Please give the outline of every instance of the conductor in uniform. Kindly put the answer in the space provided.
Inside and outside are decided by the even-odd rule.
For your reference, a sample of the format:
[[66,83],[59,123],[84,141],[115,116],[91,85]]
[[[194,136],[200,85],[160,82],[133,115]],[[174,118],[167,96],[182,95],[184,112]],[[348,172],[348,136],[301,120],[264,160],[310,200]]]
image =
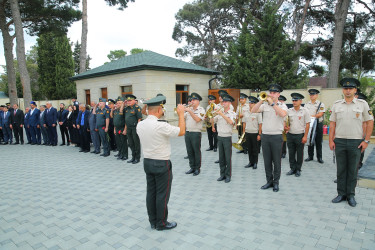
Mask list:
[[128,105],[126,109],[125,110],[125,119],[126,127],[129,144],[130,147],[132,152],[132,156],[131,160],[127,161],[129,163],[136,164],[140,162],[140,142],[139,137],[136,131],[137,124],[141,121],[142,117],[141,109],[140,108],[136,103],[136,96],[129,94],[124,96],[126,100]]
[[146,174],[147,186],[146,205],[150,224],[152,229],[163,230],[173,229],[177,226],[177,222],[168,222],[168,205],[171,189],[171,185],[173,177],[172,172],[172,164],[170,160],[171,150],[170,137],[176,137],[185,135],[185,124],[184,115],[185,109],[182,105],[178,105],[177,109],[178,119],[178,128],[158,119],[163,115],[163,112],[161,104],[166,100],[165,96],[158,96],[144,102],[148,105],[148,117],[137,125],[136,131],[139,135],[144,157],[144,170]]
[[192,103],[192,107],[186,107],[184,116],[186,120],[186,126],[185,141],[187,152],[188,153],[190,170],[187,171],[186,174],[193,174],[194,176],[199,175],[201,166],[201,140],[202,134],[201,134],[205,112],[204,108],[200,106],[200,102],[202,99],[200,95],[196,93],[191,94]]
[[[355,194],[355,189],[357,181],[357,165],[360,159],[361,154],[368,146],[374,123],[374,118],[367,102],[363,100],[353,97],[361,83],[356,79],[352,78],[345,78],[340,81],[340,84],[343,88],[344,99],[336,101],[332,107],[332,113],[330,119],[329,145],[331,150],[335,150],[337,161],[337,190],[338,196],[332,200],[334,204],[347,199],[349,206],[356,207]],[[363,123],[366,123],[366,134],[363,139]]]
[[287,109],[283,104],[277,100],[283,90],[281,86],[277,84],[271,84],[269,87],[269,94],[265,101],[261,100],[252,108],[251,112],[263,113],[262,140],[262,148],[265,168],[267,183],[260,188],[265,189],[272,187],[274,192],[279,192],[279,182],[281,171],[281,155],[283,138],[282,137],[282,133],[284,129],[284,118],[287,114]]

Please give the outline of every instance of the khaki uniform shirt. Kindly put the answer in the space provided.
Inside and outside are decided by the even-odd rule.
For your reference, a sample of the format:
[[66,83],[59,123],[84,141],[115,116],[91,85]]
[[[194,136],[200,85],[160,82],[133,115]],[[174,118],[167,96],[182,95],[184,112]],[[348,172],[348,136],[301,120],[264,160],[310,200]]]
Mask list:
[[248,112],[250,113],[245,113],[242,121],[247,124],[246,125],[245,132],[248,133],[259,133],[259,124],[262,124],[262,114],[260,113],[252,113]]
[[[314,103],[311,102],[311,100],[307,103],[306,103],[304,107],[307,109],[310,115],[310,116],[315,115],[317,114],[317,110],[320,103],[321,103],[318,113],[323,112],[325,112],[325,105],[319,101],[318,100]],[[321,122],[323,122],[324,116],[323,114],[322,118],[321,116],[318,121]]]
[[[196,122],[190,114],[189,112],[185,112],[184,116],[186,120],[186,131],[191,132],[201,132],[203,125],[203,121],[205,113],[204,107],[198,106],[196,110],[193,110],[193,113],[201,120],[198,122]],[[191,109],[193,109],[192,107]]]
[[332,107],[332,113],[330,117],[330,121],[336,122],[335,137],[345,139],[363,139],[363,129],[362,125],[364,121],[374,120],[372,113],[367,102],[363,100],[354,98],[352,102],[348,105],[344,99],[336,101]]
[[[241,112],[244,116],[246,113],[250,113],[250,108],[248,103],[245,103],[245,105],[241,106]],[[239,107],[240,103],[237,107],[236,114],[237,119],[239,119]]]
[[[276,114],[276,112],[274,108],[266,102],[260,106],[260,107],[258,111],[263,113],[263,118],[262,133],[265,134],[272,135],[276,135],[280,134],[281,135],[284,130],[284,118]],[[278,102],[276,105],[280,106],[283,109],[287,111],[286,105],[281,103],[282,102]]]
[[218,115],[214,117],[214,122],[217,123],[217,128],[218,136],[223,137],[231,137],[232,135],[233,128],[235,121],[236,115],[233,111],[229,109],[227,112],[223,112],[225,116],[226,116],[231,120],[233,121],[233,125],[229,124],[222,116]]
[[144,158],[159,160],[170,160],[171,150],[170,137],[178,137],[180,131],[180,127],[173,126],[168,123],[161,121],[159,121],[157,117],[153,115],[149,115],[146,119],[138,123],[136,130],[140,140]]
[[308,110],[301,106],[299,110],[297,112],[294,108],[294,107],[287,110],[288,114],[289,122],[289,133],[294,134],[300,134],[305,133],[305,128],[307,123],[310,123],[310,115],[308,112]]

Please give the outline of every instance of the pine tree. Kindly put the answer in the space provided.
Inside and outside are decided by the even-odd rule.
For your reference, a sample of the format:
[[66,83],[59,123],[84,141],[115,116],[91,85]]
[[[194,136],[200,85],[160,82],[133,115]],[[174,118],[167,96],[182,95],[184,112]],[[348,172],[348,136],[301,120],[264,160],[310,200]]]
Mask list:
[[56,52],[55,47],[55,42],[54,37],[56,36],[52,33],[47,33],[40,35],[37,41],[38,45],[37,52],[38,50],[38,62],[39,82],[39,86],[41,91],[43,95],[49,99],[53,99],[55,95],[56,85],[55,78],[56,72],[55,67],[56,69],[56,60],[55,56]]
[[56,46],[56,50],[55,59],[56,63],[55,70],[56,74],[55,75],[56,90],[55,93],[55,99],[66,99],[71,98],[76,96],[76,87],[74,82],[68,79],[74,75],[74,62],[71,47],[68,39],[66,35],[62,35],[64,36],[57,37],[55,42]]

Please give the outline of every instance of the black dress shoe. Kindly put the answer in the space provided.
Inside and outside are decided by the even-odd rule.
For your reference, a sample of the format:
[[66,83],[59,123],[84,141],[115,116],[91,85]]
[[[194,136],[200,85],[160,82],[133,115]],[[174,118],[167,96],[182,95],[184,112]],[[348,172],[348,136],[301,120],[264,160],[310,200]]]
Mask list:
[[288,171],[286,175],[291,175],[295,174],[295,171],[294,170],[290,170],[289,173]]
[[20,143],[18,142],[13,143],[16,145]]
[[200,170],[198,169],[194,171],[193,176],[196,176],[200,174]]
[[37,143],[31,143],[31,145],[35,145]]
[[301,174],[299,170],[297,170],[295,174],[296,177],[300,177]]
[[68,141],[67,146],[70,146],[70,142],[69,143]]
[[337,183],[337,179],[336,180],[335,178],[334,183]]
[[103,157],[107,157],[111,155],[109,153],[107,154],[103,154]]
[[185,155],[184,159],[188,159],[190,157],[186,156]]
[[311,161],[314,159],[311,157],[309,157],[305,159],[306,162]]
[[128,158],[129,157],[125,156],[121,159],[123,160],[127,160]]
[[279,190],[279,185],[277,184],[273,184],[273,192],[278,192]]
[[61,145],[60,143],[60,146],[64,146],[65,144],[66,143],[62,143]]
[[29,144],[31,144],[31,142],[26,143]]
[[221,162],[218,160],[214,162],[216,163],[216,164]]
[[225,176],[222,176],[218,178],[217,181],[222,181],[226,179]]
[[348,199],[348,203],[351,207],[355,207],[357,203],[356,202],[354,197],[352,197]]
[[21,145],[25,144],[23,143],[25,142],[21,142]]
[[131,163],[135,161],[135,158],[130,159],[132,160],[127,161],[127,163]]
[[244,150],[240,150],[242,151],[238,151],[237,153],[244,153]]
[[6,142],[4,143],[2,144],[5,145],[9,144],[10,143]]
[[322,158],[318,158],[318,162],[322,164],[325,162],[323,161]]
[[141,161],[137,159],[133,161],[132,164],[136,164],[140,162]]
[[156,229],[156,224],[151,224],[151,229]]
[[231,177],[226,177],[225,179],[225,183],[229,183],[231,181]]
[[123,158],[124,157],[121,156],[117,157],[117,160],[122,160]]
[[248,154],[248,152],[246,151],[244,151],[244,154]]
[[257,169],[257,164],[256,162],[253,166],[253,169]]
[[214,148],[213,151],[216,152],[217,152],[217,148]]
[[84,150],[84,153],[86,153],[90,152],[90,150]]
[[92,153],[96,153],[96,151],[91,151],[93,152],[89,152]]
[[248,164],[245,166],[244,167],[244,168],[248,168],[252,167],[252,164],[248,163],[250,164]]
[[166,222],[164,226],[158,226],[157,225],[156,230],[160,231],[165,230],[169,230],[174,228],[178,225],[177,224],[176,222]]
[[79,152],[83,152],[86,151],[82,149],[80,150],[79,151]]
[[210,148],[206,149],[206,151],[212,151],[213,149],[214,148]]
[[187,174],[191,174],[195,172],[193,171],[195,170],[191,169],[186,172],[184,173]]
[[44,145],[46,145],[46,143],[41,144]]
[[284,154],[283,153],[281,157],[284,158],[287,156]]
[[333,203],[338,203],[342,201],[346,200],[346,196],[344,195],[339,195],[333,199],[332,202]]
[[272,182],[268,182],[270,183],[267,183],[260,188],[263,189],[267,189],[271,187],[273,187],[273,183]]

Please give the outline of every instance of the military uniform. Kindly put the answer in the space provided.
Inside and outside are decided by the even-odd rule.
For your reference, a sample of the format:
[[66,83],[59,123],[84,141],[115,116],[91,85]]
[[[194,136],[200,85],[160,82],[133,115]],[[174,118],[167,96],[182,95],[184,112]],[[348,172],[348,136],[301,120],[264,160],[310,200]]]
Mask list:
[[[147,186],[147,191],[146,202],[148,215],[151,228],[155,228],[158,230],[172,229],[178,225],[176,223],[167,221],[168,215],[168,204],[170,195],[173,176],[172,171],[172,164],[170,160],[171,150],[170,137],[177,137],[180,132],[180,128],[161,121],[155,115],[149,115],[146,119],[140,122],[135,130],[139,135],[144,157],[144,170],[146,174]],[[165,98],[164,96],[158,96],[145,102],[148,106],[153,106],[160,105]]]
[[[139,162],[141,154],[140,153],[140,144],[139,137],[137,133],[136,129],[138,122],[138,120],[142,118],[142,115],[140,107],[136,104],[132,105],[134,106],[128,106],[125,111],[125,120],[129,145],[132,151],[132,159],[127,162],[135,164]],[[124,97],[128,100],[136,99],[135,96],[131,95],[127,95]]]
[[[287,144],[289,153],[289,157],[290,171],[286,174],[288,175],[296,174],[294,175],[299,178],[303,160],[304,143],[302,143],[302,140],[306,133],[307,138],[308,127],[307,126],[310,122],[310,116],[308,112],[304,107],[300,106],[298,110],[295,109],[295,107],[288,109],[288,113],[287,113],[289,121],[289,130],[287,134]],[[301,94],[295,93],[291,94],[293,101],[300,100],[304,98]]]
[[[220,176],[218,180],[219,181],[225,180],[225,182],[230,182],[232,173],[232,165],[231,161],[232,153],[232,134],[233,128],[235,121],[236,115],[233,111],[229,109],[228,111],[222,111],[223,114],[231,120],[233,124],[228,123],[221,115],[216,115],[214,118],[214,122],[217,123],[218,139],[219,158],[220,170]],[[234,101],[233,97],[227,95],[223,97],[223,101],[228,101],[232,102]]]
[[[190,170],[185,173],[189,174],[193,173],[196,177],[200,172],[201,164],[201,133],[203,126],[203,122],[205,111],[200,105],[195,110],[191,107],[193,114],[199,118],[199,122],[195,121],[189,112],[185,112],[184,117],[186,121],[186,127],[185,142],[188,155],[189,161]],[[193,92],[191,95],[192,100],[202,100],[199,94]]]
[[[217,127],[215,123],[214,125],[216,133],[212,131],[212,126],[210,126],[206,127],[209,144],[209,148],[205,151],[209,151],[214,150],[215,153],[217,150]],[[209,100],[216,100],[216,97],[212,95],[210,95],[208,96]],[[209,109],[210,109],[211,105],[209,105],[206,108],[206,114]],[[214,110],[218,107],[217,106],[214,102],[214,106],[213,110]],[[210,118],[205,118],[208,119]]]
[[[308,158],[305,160],[308,161],[313,160],[314,152],[314,146],[316,147],[316,151],[318,162],[323,163],[322,156],[322,152],[323,130],[323,124],[324,116],[323,116],[318,119],[318,122],[316,128],[316,135],[314,145],[310,146],[308,146]],[[311,116],[315,115],[321,112],[326,112],[324,103],[321,102],[317,100],[313,103],[310,101],[303,106],[307,109],[310,115]],[[309,91],[310,95],[314,95],[320,93],[318,90],[314,89],[310,89]],[[313,125],[312,123],[311,126]]]
[[[115,135],[116,143],[118,151],[118,159],[120,159],[124,160],[128,159],[128,150],[127,135],[124,135],[123,132],[125,128],[125,118],[124,111],[125,107],[121,112],[120,108],[113,110],[113,122],[115,130]],[[123,101],[120,97],[116,100],[119,101]]]
[[[239,101],[236,112],[236,115],[237,123],[240,118],[239,116],[240,114],[240,108],[241,110],[241,114],[243,115],[249,113],[250,113],[249,105],[245,102],[246,103],[242,105]],[[241,137],[243,133],[243,118],[240,119],[242,120],[239,126],[237,126],[238,134],[238,138],[242,138]],[[238,152],[238,153],[242,153],[242,152],[246,154],[247,152],[247,144],[245,143],[242,144],[243,150]],[[240,95],[240,99],[245,99],[245,100],[249,97],[245,94],[241,93]]]
[[[110,118],[110,111],[106,108],[105,107],[102,109],[98,108],[96,111],[96,128],[98,129],[101,142],[103,149],[103,154],[100,156],[109,156],[110,154],[109,144],[107,136],[108,136],[107,132],[105,132],[106,124],[106,120]],[[100,97],[99,102],[105,102],[106,100],[105,98],[101,98]]]
[[[283,134],[283,138],[282,151],[282,158],[285,158],[286,154],[286,134],[284,130]],[[285,103],[287,99],[286,98],[285,96],[281,95],[280,95],[278,99],[282,104],[286,106],[286,109],[288,109],[288,108]]]
[[[353,98],[353,100],[348,104],[345,99],[336,101],[332,107],[332,113],[330,119],[330,121],[335,123],[334,131],[330,130],[330,144],[332,139],[335,145],[335,150],[337,161],[337,188],[338,196],[331,202],[336,203],[348,199],[349,205],[353,206],[357,205],[354,198],[357,179],[357,165],[359,161],[362,149],[357,147],[364,141],[363,136],[363,122],[374,120],[372,113],[367,102],[360,99]],[[357,88],[360,84],[358,80],[353,78],[343,78],[340,83],[344,88]]]

